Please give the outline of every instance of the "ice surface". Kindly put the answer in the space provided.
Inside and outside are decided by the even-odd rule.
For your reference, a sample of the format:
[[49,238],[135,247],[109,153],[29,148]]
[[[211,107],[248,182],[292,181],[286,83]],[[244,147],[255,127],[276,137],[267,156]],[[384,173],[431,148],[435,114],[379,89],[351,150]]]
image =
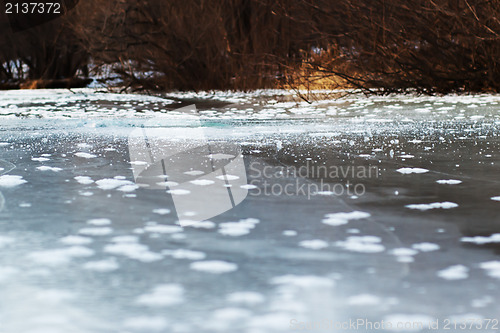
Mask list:
[[[291,332],[291,320],[306,323],[342,322],[357,317],[372,321],[413,322],[450,318],[496,318],[500,309],[498,305],[500,268],[497,252],[500,239],[497,226],[500,140],[499,95],[441,96],[376,96],[348,95],[340,99],[304,102],[283,91],[174,93],[161,97],[109,94],[79,89],[70,91],[0,92],[0,115],[3,119],[0,135],[0,239],[1,331],[19,333],[48,332],[103,333],[119,331],[135,333],[164,332]],[[198,104],[196,114],[174,110],[184,104]],[[130,134],[136,130],[148,134],[134,145]],[[208,218],[199,216],[211,209],[218,211]]]

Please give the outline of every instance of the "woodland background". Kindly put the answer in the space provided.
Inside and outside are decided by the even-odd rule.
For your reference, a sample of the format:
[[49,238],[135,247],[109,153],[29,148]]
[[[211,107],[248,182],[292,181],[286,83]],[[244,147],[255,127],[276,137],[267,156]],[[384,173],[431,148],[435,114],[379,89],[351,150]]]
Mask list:
[[61,17],[29,29],[17,31],[7,15],[0,13],[0,88],[26,88],[84,85],[97,76],[104,83],[118,82],[121,86],[133,90],[201,90],[224,89],[246,90],[277,87],[313,89],[358,88],[368,92],[386,93],[412,91],[431,93],[500,91],[500,1],[496,0],[150,0],[143,1],[121,0],[66,1],[67,8],[74,7]]

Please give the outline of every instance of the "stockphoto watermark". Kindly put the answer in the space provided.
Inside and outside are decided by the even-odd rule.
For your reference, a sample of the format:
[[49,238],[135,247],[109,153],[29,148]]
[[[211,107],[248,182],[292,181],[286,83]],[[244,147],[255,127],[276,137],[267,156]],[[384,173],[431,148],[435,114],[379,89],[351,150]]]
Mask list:
[[499,320],[491,318],[483,318],[475,316],[452,319],[448,318],[444,319],[433,318],[424,316],[419,319],[417,315],[415,318],[407,318],[389,317],[383,320],[370,320],[366,318],[353,318],[342,320],[337,320],[329,319],[313,321],[305,321],[292,318],[289,322],[289,329],[292,331],[333,331],[337,332],[342,331],[367,331],[371,332],[376,331],[415,332],[426,330],[431,331],[443,330],[448,331],[480,331],[484,330],[491,331],[499,330]]
[[374,179],[379,177],[379,170],[378,166],[352,165],[315,165],[308,161],[305,164],[296,166],[272,166],[258,161],[250,162],[248,178],[249,183],[254,188],[249,195],[256,196],[264,195],[267,196],[301,196],[309,198],[316,195],[353,196],[360,197],[366,193],[366,186],[364,182],[369,179]]
[[145,189],[163,192],[170,199],[180,224],[185,226],[212,218],[232,209],[244,200],[248,193],[246,171],[243,155],[238,144],[230,142],[222,142],[212,139],[206,132],[206,127],[197,115],[197,110],[195,104],[174,110],[184,116],[177,126],[161,126],[158,119],[152,119],[131,131],[128,137],[128,148],[134,179],[137,185]]

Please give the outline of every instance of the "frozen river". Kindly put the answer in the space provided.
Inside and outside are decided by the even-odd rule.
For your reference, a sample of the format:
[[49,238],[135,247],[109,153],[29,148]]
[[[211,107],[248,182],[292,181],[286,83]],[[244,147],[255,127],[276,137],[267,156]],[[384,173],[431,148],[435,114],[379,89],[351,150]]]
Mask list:
[[308,103],[295,101],[275,90],[252,93],[174,94],[164,97],[96,93],[90,90],[0,92],[0,292],[0,333],[161,332],[335,332],[466,331],[497,332],[499,328],[500,264],[500,95],[427,97],[401,96],[375,97],[354,96]]

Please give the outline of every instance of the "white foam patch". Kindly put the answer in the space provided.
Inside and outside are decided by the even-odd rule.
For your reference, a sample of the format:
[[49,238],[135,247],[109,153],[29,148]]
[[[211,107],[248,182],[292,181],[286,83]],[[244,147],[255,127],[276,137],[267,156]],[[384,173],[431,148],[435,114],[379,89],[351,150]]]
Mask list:
[[437,180],[436,183],[441,184],[452,185],[456,185],[462,183],[462,181],[460,180],[450,179],[446,179],[448,180]]
[[77,181],[77,182],[81,184],[86,185],[94,183],[94,182],[90,177],[86,176],[77,176],[73,178]]
[[70,235],[60,239],[60,242],[67,245],[86,245],[92,243],[93,241],[91,238],[87,237],[80,236],[74,235]]
[[175,259],[200,260],[202,260],[206,258],[206,254],[204,252],[196,251],[185,249],[177,249],[175,250],[163,250],[161,253],[166,256],[169,256]]
[[415,173],[416,174],[420,174],[429,172],[429,170],[428,169],[420,168],[401,168],[397,170],[396,171],[402,174],[411,174]]
[[488,295],[486,296],[485,296],[471,300],[471,306],[475,308],[484,308],[493,303],[494,302],[494,298]]
[[366,212],[356,211],[352,211],[354,212],[347,212],[349,213],[342,212],[338,213],[326,214],[324,220],[323,218],[322,223],[333,226],[337,226],[341,225],[346,224],[351,220],[355,220],[362,219],[370,217],[370,214]]
[[448,280],[456,280],[467,279],[468,277],[468,273],[469,269],[466,266],[462,265],[455,265],[439,271],[437,273],[438,277]]
[[58,172],[63,170],[62,168],[56,167],[44,166],[40,166],[35,169],[37,169],[41,171],[49,171]]
[[79,234],[90,236],[105,236],[111,234],[113,231],[113,229],[109,227],[91,227],[87,228],[83,228],[78,231]]
[[460,238],[461,241],[465,243],[473,243],[479,245],[493,243],[500,243],[500,234],[493,234],[489,236],[484,236],[464,237]]
[[162,255],[157,253],[151,252],[147,246],[142,244],[122,242],[122,243],[109,244],[104,247],[104,252],[113,254],[118,255],[122,255],[131,259],[132,259],[147,263],[157,261],[162,259],[163,257]]
[[335,245],[349,251],[355,252],[368,253],[379,253],[385,251],[385,247],[381,244],[380,245],[381,240],[379,237],[373,236],[350,236],[344,241],[339,241],[335,243]]
[[195,185],[201,186],[205,186],[210,185],[215,183],[214,181],[205,179],[197,179],[189,182]]
[[432,317],[427,315],[421,314],[392,314],[383,318],[383,321],[386,323],[385,328],[390,331],[403,332],[417,332],[425,330],[429,328],[429,324],[435,319]]
[[14,175],[4,175],[0,176],[0,187],[11,188],[18,186],[27,182],[28,181],[24,180],[22,176]]
[[41,162],[49,161],[51,159],[44,157],[32,157],[33,162],[34,161]]
[[135,165],[139,166],[148,165],[149,163],[145,161],[133,161],[129,162],[131,165]]
[[129,185],[124,185],[119,187],[117,190],[123,192],[132,192],[141,187],[137,186],[139,185],[133,184],[127,184]]
[[239,179],[240,177],[235,175],[231,175],[227,174],[229,175],[224,175],[218,176],[215,178],[226,181],[235,180]]
[[191,176],[196,176],[203,175],[204,173],[203,171],[195,170],[191,171],[187,171],[183,173]]
[[164,181],[166,182],[161,182],[155,183],[159,186],[170,187],[174,187],[179,185],[179,183],[172,181]]
[[110,219],[104,218],[98,218],[96,219],[91,219],[87,221],[87,225],[88,224],[96,226],[104,226],[109,225],[112,223]]
[[163,284],[155,287],[150,293],[144,294],[138,297],[136,301],[137,304],[153,307],[160,307],[176,305],[182,303],[184,300],[184,289],[182,285],[176,284]]
[[458,207],[458,204],[451,202],[434,202],[436,203],[424,204],[410,204],[405,206],[406,208],[418,210],[423,211],[434,209],[450,209]]
[[91,249],[85,247],[79,246],[73,246],[68,248],[60,249],[46,250],[29,253],[27,257],[31,260],[39,264],[51,266],[56,266],[66,264],[70,262],[74,258],[84,257],[88,257],[93,256],[95,252]]
[[255,305],[263,303],[265,301],[265,297],[261,294],[256,292],[248,291],[243,291],[239,292],[235,292],[228,295],[227,295],[226,299],[228,302],[247,305]]
[[293,230],[284,230],[282,233],[284,236],[291,237],[297,236],[297,231]]
[[299,246],[310,249],[315,250],[319,250],[325,248],[329,246],[327,242],[322,240],[316,239],[312,240],[306,240],[299,242]]
[[211,260],[207,261],[200,261],[194,262],[190,264],[190,268],[194,270],[214,274],[219,274],[228,273],[236,271],[239,268],[236,264],[224,261],[218,260]]
[[117,270],[119,267],[119,265],[115,258],[109,258],[111,259],[107,259],[95,261],[90,261],[84,264],[82,267],[87,270],[99,272],[109,272]]
[[436,251],[440,249],[440,246],[433,243],[423,242],[421,243],[417,243],[412,245],[412,248],[419,251],[423,252],[427,252]]
[[251,229],[255,228],[255,225],[259,223],[259,219],[248,218],[250,219],[243,219],[238,222],[232,222],[220,223],[218,232],[223,235],[231,236],[236,237],[245,235],[249,233]]
[[79,153],[75,153],[74,155],[81,158],[89,159],[96,158],[97,156],[93,154],[82,152],[77,152]]
[[500,196],[495,196],[490,198],[492,199],[490,200],[496,201],[500,201]]
[[487,262],[484,262],[479,265],[480,268],[486,270],[487,274],[491,277],[495,278],[500,279],[500,261],[491,261]]
[[180,220],[177,222],[180,226],[185,227],[189,227],[201,229],[211,229],[215,228],[216,224],[214,222],[210,221],[204,221],[186,220]]
[[236,157],[234,155],[219,153],[215,153],[217,154],[210,154],[206,156],[208,157],[216,160],[225,159],[231,159]]
[[191,193],[189,190],[183,189],[172,189],[174,190],[169,190],[166,192],[174,195],[187,195]]
[[285,275],[272,278],[270,281],[271,284],[284,285],[292,286],[302,288],[309,288],[328,287],[332,287],[336,284],[333,280],[323,277],[316,276],[312,275]]
[[255,189],[257,188],[257,186],[252,184],[244,184],[246,185],[241,185],[240,188],[248,190]]
[[164,208],[158,208],[160,209],[155,209],[154,208],[153,213],[160,215],[166,215],[170,213],[171,211],[170,209]]
[[150,225],[143,228],[147,232],[156,233],[169,234],[174,233],[178,233],[183,231],[183,228],[179,226],[169,225]]
[[370,294],[362,294],[358,295],[352,296],[347,299],[347,304],[351,305],[352,306],[375,306],[380,304],[381,303],[381,299],[377,296]]
[[110,190],[115,189],[122,186],[129,185],[136,185],[130,181],[121,179],[111,178],[106,178],[108,179],[103,179],[96,181],[97,186],[101,189],[106,190]]
[[395,248],[390,251],[390,254],[397,256],[413,256],[419,253],[418,252],[418,251],[414,249],[406,248]]
[[123,326],[128,329],[136,330],[141,331],[164,331],[168,326],[168,322],[165,318],[157,316],[140,316],[138,317],[133,317],[129,318],[124,321]]

